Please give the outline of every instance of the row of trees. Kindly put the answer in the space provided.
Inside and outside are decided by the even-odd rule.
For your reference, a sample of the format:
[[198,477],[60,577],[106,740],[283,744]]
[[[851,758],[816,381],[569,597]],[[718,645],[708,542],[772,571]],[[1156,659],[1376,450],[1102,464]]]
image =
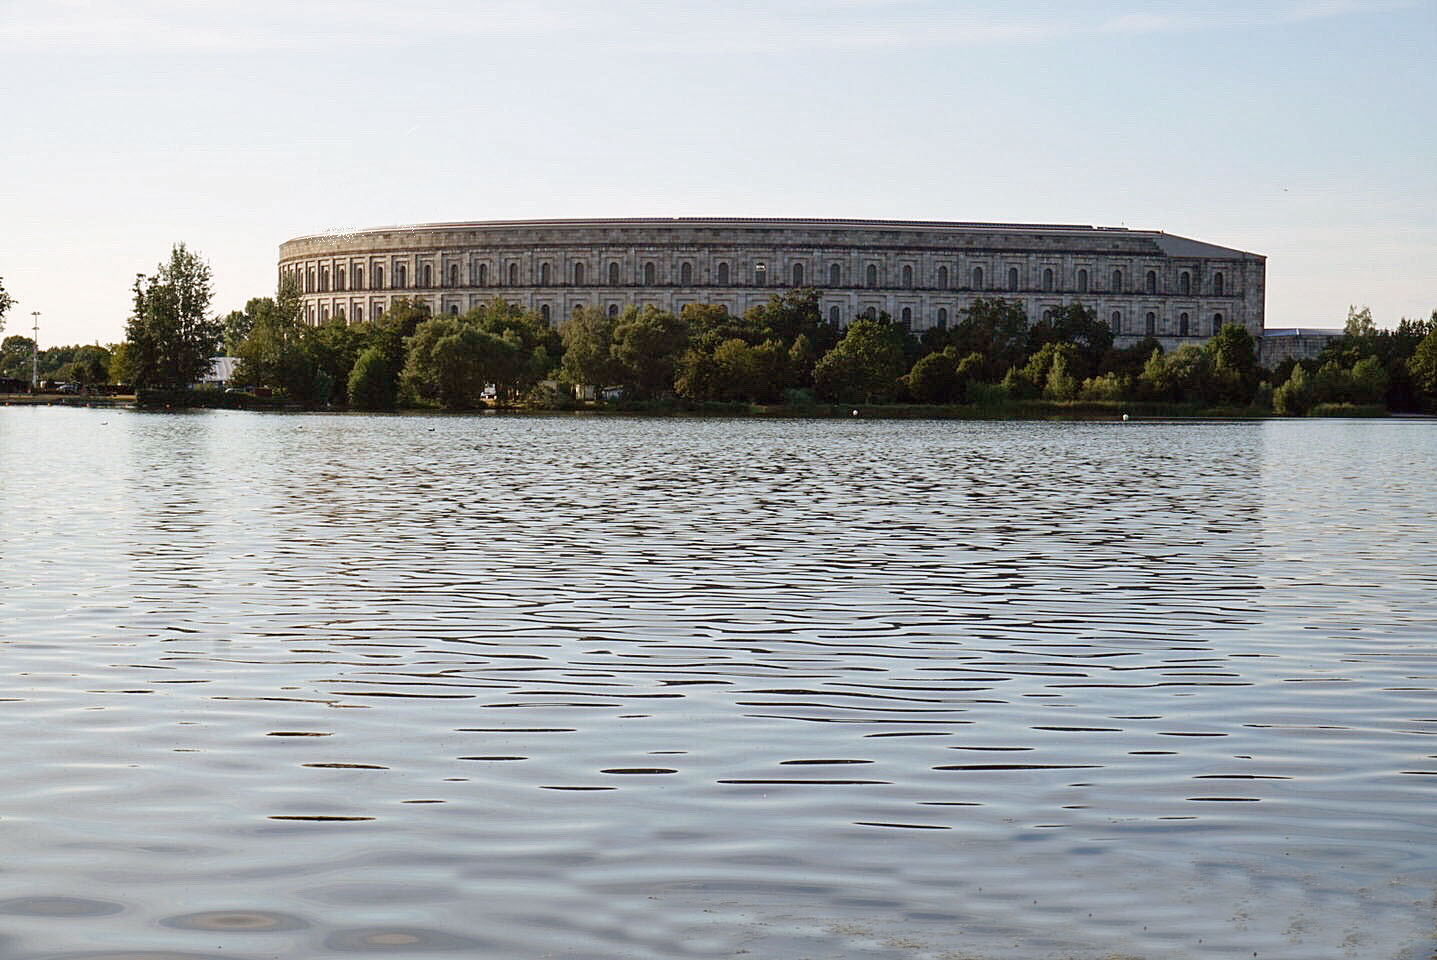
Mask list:
[[1286,415],[1304,415],[1323,405],[1379,405],[1393,411],[1437,410],[1437,309],[1428,320],[1402,319],[1394,330],[1378,330],[1368,309],[1350,309],[1343,336],[1331,343],[1316,360],[1286,361],[1273,372],[1273,383],[1279,384],[1272,397],[1274,411]]
[[[1407,322],[1389,334],[1369,324],[1338,345],[1340,374],[1299,365],[1280,369],[1276,379],[1258,366],[1255,341],[1242,326],[1228,325],[1205,344],[1165,352],[1155,339],[1115,349],[1111,329],[1088,307],[1071,303],[1032,325],[1020,304],[997,298],[976,300],[954,327],[914,334],[884,316],[859,318],[842,331],[823,319],[814,290],[789,291],[736,317],[718,305],[690,304],[677,316],[648,306],[615,313],[580,307],[555,332],[538,315],[497,299],[461,315],[429,316],[424,306],[401,300],[372,323],[349,325],[341,317],[314,328],[301,322],[299,292],[284,286],[276,298],[254,299],[222,324],[230,351],[241,358],[240,381],[270,386],[309,406],[338,401],[368,410],[432,401],[450,409],[472,409],[491,395],[499,404],[562,404],[575,384],[617,388],[632,401],[673,397],[696,402],[914,402],[934,404],[1047,400],[1147,401],[1234,408],[1277,404],[1280,412],[1301,413],[1322,402],[1384,402],[1394,382],[1405,384],[1411,404],[1431,403],[1437,389],[1409,371],[1408,361],[1432,325]],[[1286,388],[1294,369],[1299,383]],[[1303,376],[1315,383],[1304,393]]]
[[[693,402],[996,403],[1037,399],[1168,402],[1211,407],[1268,406],[1287,414],[1305,414],[1322,403],[1384,404],[1392,410],[1431,409],[1437,402],[1437,310],[1430,321],[1404,321],[1393,331],[1377,330],[1368,310],[1350,312],[1346,333],[1316,361],[1287,362],[1271,373],[1258,367],[1254,341],[1243,327],[1229,325],[1200,347],[1188,345],[1168,353],[1152,338],[1118,350],[1108,325],[1082,304],[1069,304],[1032,325],[1020,304],[997,298],[976,300],[953,327],[914,334],[884,315],[859,318],[842,330],[823,320],[815,290],[788,291],[736,317],[718,305],[690,304],[677,315],[646,306],[616,313],[580,307],[555,331],[539,316],[497,298],[463,315],[430,316],[424,306],[401,299],[370,323],[350,325],[341,316],[315,327],[302,322],[300,292],[287,281],[274,297],[256,298],[224,318],[210,316],[210,267],[181,243],[151,276],[137,275],[126,342],[108,349],[97,345],[53,348],[41,353],[41,367],[52,377],[86,383],[126,380],[141,388],[182,389],[201,379],[220,350],[240,359],[237,382],[270,389],[307,407],[343,402],[360,409],[385,409],[408,403],[435,403],[450,409],[470,409],[490,399],[500,404],[550,406],[572,401],[573,386],[617,387],[626,398],[643,401],[674,397]],[[0,377],[26,375],[33,345],[26,337],[0,341]],[[0,321],[11,302],[0,283]]]

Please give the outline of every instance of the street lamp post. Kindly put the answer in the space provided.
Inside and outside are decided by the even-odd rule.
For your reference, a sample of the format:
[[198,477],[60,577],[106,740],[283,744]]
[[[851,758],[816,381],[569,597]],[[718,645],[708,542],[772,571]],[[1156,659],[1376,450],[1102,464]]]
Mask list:
[[34,336],[32,343],[32,381],[31,386],[33,394],[38,388],[38,319],[40,315],[40,311],[32,311],[33,325],[32,329]]

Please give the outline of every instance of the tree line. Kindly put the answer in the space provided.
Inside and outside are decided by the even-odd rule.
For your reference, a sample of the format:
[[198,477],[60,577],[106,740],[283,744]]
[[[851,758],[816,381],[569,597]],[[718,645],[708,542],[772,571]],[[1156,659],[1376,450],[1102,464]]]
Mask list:
[[[539,315],[497,297],[463,314],[430,315],[426,305],[401,298],[368,323],[349,324],[342,315],[316,326],[303,322],[300,292],[288,278],[273,297],[256,298],[224,317],[209,316],[210,268],[181,243],[152,275],[137,275],[125,343],[111,347],[63,347],[42,351],[43,366],[81,384],[123,379],[142,390],[184,390],[202,378],[219,351],[240,359],[235,381],[309,408],[338,404],[369,411],[420,405],[463,411],[486,405],[547,408],[576,406],[596,388],[622,404],[970,404],[992,407],[1051,402],[1136,402],[1294,415],[1356,409],[1437,410],[1437,310],[1430,321],[1404,319],[1395,330],[1377,330],[1368,310],[1350,310],[1346,331],[1316,360],[1286,361],[1270,372],[1259,366],[1254,338],[1240,325],[1227,325],[1205,343],[1166,351],[1155,338],[1118,349],[1109,326],[1082,303],[1067,304],[1032,324],[1020,303],[998,298],[977,299],[950,328],[913,333],[884,314],[859,317],[842,330],[822,317],[816,290],[785,291],[737,316],[714,304],[689,304],[676,314],[645,305],[616,312],[581,306],[555,330]],[[26,337],[10,337],[0,343],[0,376],[18,375],[33,346]]]

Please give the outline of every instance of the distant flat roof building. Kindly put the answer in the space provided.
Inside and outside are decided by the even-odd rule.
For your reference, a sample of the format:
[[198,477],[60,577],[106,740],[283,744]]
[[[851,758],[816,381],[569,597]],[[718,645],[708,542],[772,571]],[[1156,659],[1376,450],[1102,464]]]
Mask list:
[[787,289],[814,288],[826,319],[841,326],[858,316],[884,312],[912,330],[951,326],[977,297],[1000,297],[1021,303],[1034,323],[1056,307],[1077,301],[1093,308],[1114,329],[1120,347],[1152,335],[1169,348],[1204,340],[1225,324],[1236,323],[1260,337],[1264,324],[1265,256],[1154,231],[1070,225],[820,219],[640,218],[443,223],[379,228],[297,238],[280,245],[279,277],[294,279],[302,293],[305,319],[314,324],[342,315],[354,322],[375,318],[400,296],[424,303],[435,313],[461,313],[495,296],[534,310],[556,324],[580,305],[615,313],[633,303],[677,312],[690,303],[716,303],[737,314]]
[[1331,342],[1344,336],[1345,329],[1315,328],[1271,328],[1263,331],[1260,347],[1259,361],[1263,367],[1271,370],[1286,359],[1312,359],[1317,357]]

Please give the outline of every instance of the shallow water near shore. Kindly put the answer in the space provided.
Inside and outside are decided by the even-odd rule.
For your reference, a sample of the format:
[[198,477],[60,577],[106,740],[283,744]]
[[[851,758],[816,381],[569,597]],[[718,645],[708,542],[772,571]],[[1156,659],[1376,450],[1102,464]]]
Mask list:
[[999,423],[289,415],[0,408],[0,727],[7,778],[0,800],[0,958],[356,957],[1195,958],[1432,957],[1437,940],[1437,424],[1427,422]]

